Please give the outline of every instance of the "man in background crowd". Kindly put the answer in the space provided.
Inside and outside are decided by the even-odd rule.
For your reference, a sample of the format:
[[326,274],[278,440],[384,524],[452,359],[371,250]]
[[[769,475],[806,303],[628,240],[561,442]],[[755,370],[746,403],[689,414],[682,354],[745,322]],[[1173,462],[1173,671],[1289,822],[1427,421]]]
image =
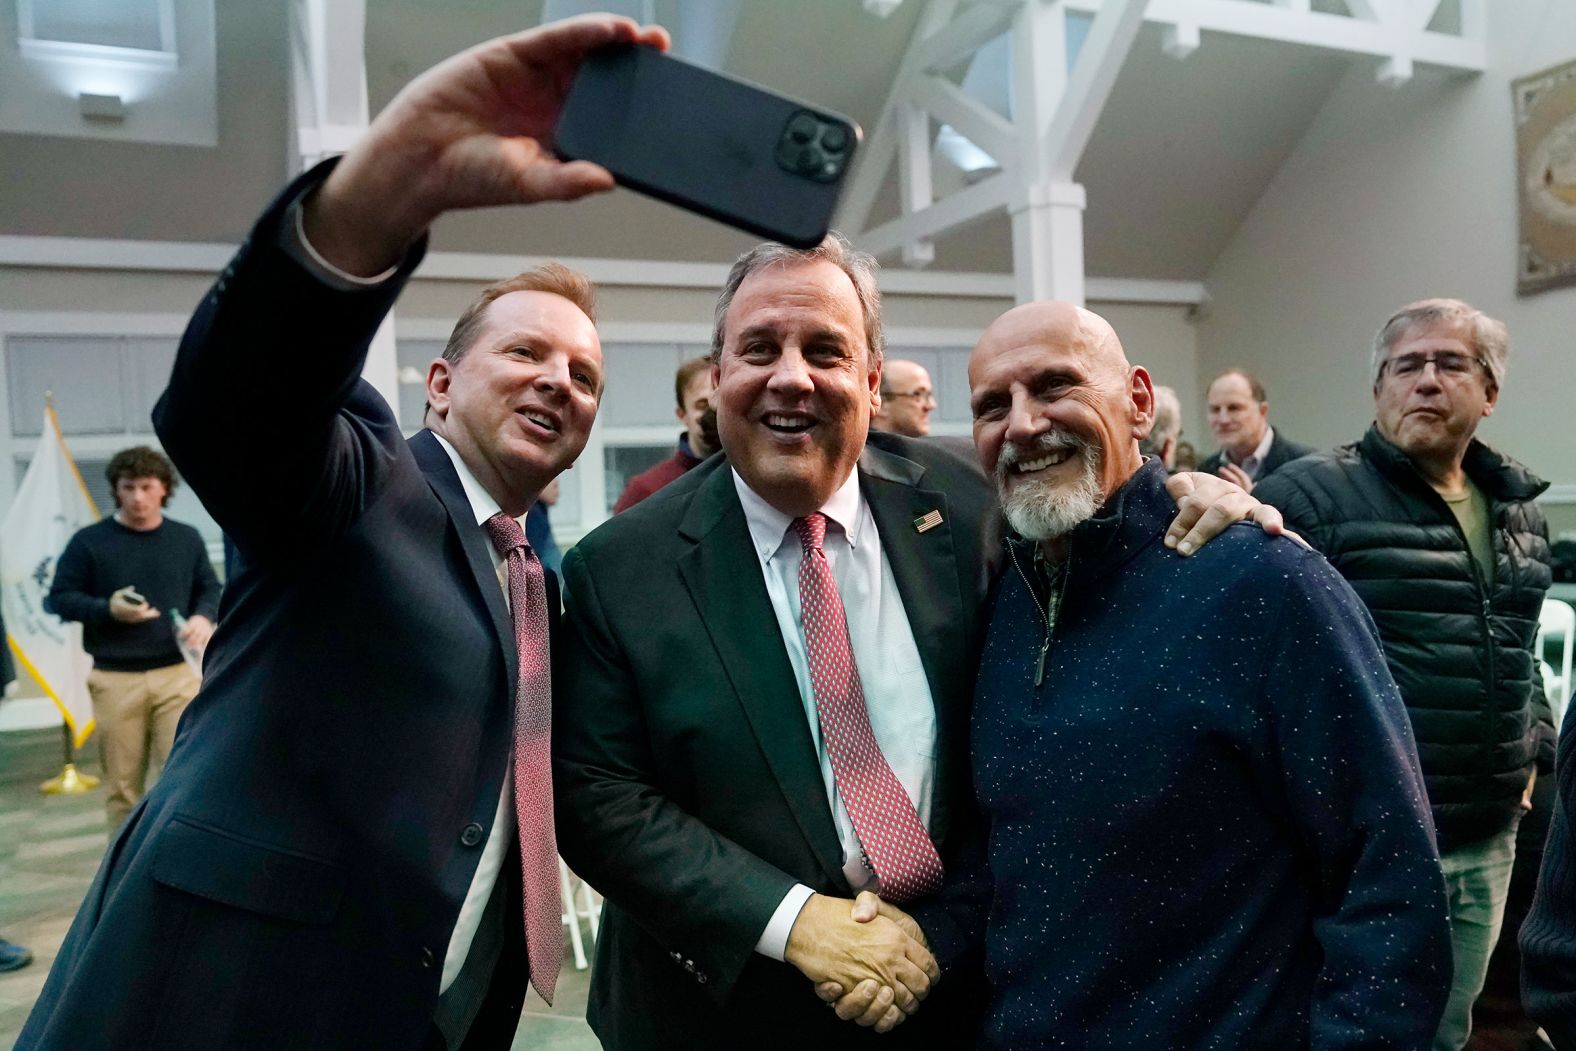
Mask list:
[[670,457],[631,479],[615,503],[614,514],[629,509],[685,474],[719,448],[715,410],[711,404],[714,383],[709,358],[697,357],[681,363],[675,378],[676,416],[685,428],[679,436],[676,450]]
[[886,361],[883,369],[879,408],[872,413],[870,423],[871,429],[917,438],[926,437],[930,434],[930,416],[937,404],[930,376],[924,367],[910,360],[894,358]]
[[140,446],[118,451],[105,469],[117,508],[115,514],[76,532],[58,560],[45,608],[65,620],[83,624],[83,645],[95,662],[88,680],[107,790],[106,809],[111,832],[118,828],[143,794],[150,767],[162,769],[172,747],[180,717],[201,686],[200,676],[183,655],[183,647],[200,654],[214,630],[221,588],[208,557],[206,546],[195,528],[168,518],[163,513],[177,482],[170,460],[152,448]]
[[1154,414],[1153,425],[1148,434],[1139,443],[1140,453],[1157,458],[1169,473],[1176,469],[1177,446],[1182,431],[1180,401],[1175,391],[1169,386],[1157,385],[1153,388],[1154,400]]
[[[1103,318],[1070,304],[1047,302],[1016,307],[987,328],[969,363],[974,436],[1012,532],[982,654],[972,713],[972,770],[988,833],[984,856],[954,870],[940,901],[913,910],[944,969],[983,939],[990,994],[980,1048],[1416,1047],[1431,1035],[1448,987],[1448,938],[1443,888],[1414,744],[1395,685],[1383,669],[1377,636],[1352,592],[1319,554],[1250,529],[1230,529],[1189,560],[1173,557],[1162,541],[1171,508],[1162,465],[1139,454],[1154,411],[1149,376],[1129,364],[1117,337]],[[1164,632],[1202,639],[1207,650],[1155,647]],[[1143,741],[1115,731],[1142,711]]]
[[1375,421],[1358,443],[1291,463],[1260,484],[1256,495],[1282,510],[1288,525],[1325,554],[1364,600],[1379,629],[1385,656],[1405,701],[1420,751],[1450,895],[1455,984],[1433,1045],[1437,1051],[1459,1051],[1470,1036],[1470,1015],[1501,927],[1519,820],[1528,807],[1536,771],[1552,768],[1555,735],[1532,648],[1541,605],[1551,580],[1547,525],[1534,500],[1548,485],[1523,466],[1475,438],[1477,427],[1495,408],[1506,372],[1510,341],[1504,325],[1458,299],[1431,299],[1409,304],[1386,321],[1374,340],[1371,365]]
[[1219,449],[1199,465],[1198,471],[1218,474],[1251,492],[1255,484],[1287,463],[1314,451],[1311,447],[1290,441],[1277,433],[1268,423],[1269,405],[1264,387],[1256,377],[1244,370],[1234,368],[1222,373],[1209,385],[1207,397],[1207,421]]

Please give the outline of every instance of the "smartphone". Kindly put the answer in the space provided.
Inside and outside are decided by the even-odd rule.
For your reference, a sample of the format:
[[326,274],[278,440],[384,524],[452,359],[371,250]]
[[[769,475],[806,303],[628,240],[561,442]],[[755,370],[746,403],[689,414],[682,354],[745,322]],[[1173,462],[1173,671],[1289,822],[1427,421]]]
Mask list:
[[652,48],[625,44],[598,49],[587,57],[570,89],[554,133],[554,148],[562,158],[590,160],[607,168],[624,186],[769,239],[801,248],[815,247],[824,238],[862,133],[853,120],[669,56]]
[[121,594],[130,602],[136,605],[147,606],[147,599],[134,590],[126,590]]

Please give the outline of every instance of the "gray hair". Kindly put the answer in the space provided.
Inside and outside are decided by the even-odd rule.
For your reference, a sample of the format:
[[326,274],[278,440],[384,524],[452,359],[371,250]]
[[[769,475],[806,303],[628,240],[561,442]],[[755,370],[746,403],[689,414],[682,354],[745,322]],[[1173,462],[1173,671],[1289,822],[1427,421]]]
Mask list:
[[811,249],[798,249],[774,242],[763,242],[742,255],[732,265],[715,307],[711,359],[714,364],[719,361],[723,345],[725,319],[732,302],[740,287],[751,274],[770,266],[823,260],[836,266],[851,280],[862,311],[866,342],[873,362],[881,362],[884,351],[884,336],[881,317],[881,300],[876,276],[879,265],[873,256],[857,249],[840,233],[832,230],[819,245]]
[[1502,386],[1508,363],[1509,347],[1508,332],[1504,324],[1463,301],[1449,298],[1431,298],[1411,303],[1397,311],[1381,328],[1374,338],[1371,365],[1371,377],[1374,387],[1378,386],[1382,367],[1396,343],[1415,329],[1444,327],[1465,329],[1472,351],[1486,363],[1491,385],[1497,390]]
[[1180,436],[1181,430],[1181,404],[1176,392],[1168,386],[1158,385],[1154,387],[1154,424],[1148,436],[1140,442],[1140,449],[1146,455],[1159,456],[1167,439]]

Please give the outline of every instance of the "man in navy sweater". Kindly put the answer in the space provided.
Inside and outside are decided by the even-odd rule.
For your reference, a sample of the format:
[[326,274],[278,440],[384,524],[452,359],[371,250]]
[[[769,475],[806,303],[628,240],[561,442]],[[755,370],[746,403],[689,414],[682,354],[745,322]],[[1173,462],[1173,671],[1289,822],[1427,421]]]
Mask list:
[[106,814],[112,832],[119,828],[143,794],[150,765],[161,770],[171,750],[180,717],[200,688],[200,675],[184,660],[182,645],[201,652],[214,629],[221,589],[200,535],[192,526],[169,519],[162,513],[177,480],[170,461],[154,448],[140,446],[118,451],[105,469],[118,507],[115,515],[83,528],[74,535],[59,558],[45,607],[65,620],[83,623],[83,645],[95,662],[88,679],[107,785]]
[[972,861],[951,867],[941,905],[913,910],[944,969],[983,943],[990,994],[981,1048],[1424,1048],[1432,1036],[1449,987],[1450,949],[1442,875],[1413,739],[1370,618],[1350,588],[1320,555],[1255,529],[1231,529],[1187,560],[1167,552],[1165,469],[1137,449],[1153,422],[1153,389],[1146,370],[1129,366],[1117,337],[1102,318],[1066,303],[1034,303],[1011,310],[986,330],[969,363],[975,440],[1012,530],[982,658],[972,724],[973,777],[988,829]]

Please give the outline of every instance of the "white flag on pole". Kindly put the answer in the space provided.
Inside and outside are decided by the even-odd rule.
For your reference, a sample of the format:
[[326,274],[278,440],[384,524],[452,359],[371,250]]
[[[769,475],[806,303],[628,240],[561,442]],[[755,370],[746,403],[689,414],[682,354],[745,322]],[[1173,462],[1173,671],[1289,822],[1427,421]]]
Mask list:
[[0,526],[0,583],[7,642],[16,663],[19,677],[31,677],[60,709],[76,748],[81,748],[95,727],[86,681],[93,664],[83,649],[81,625],[67,622],[43,610],[42,601],[49,589],[58,557],[76,531],[98,520],[99,514],[64,443],[53,406],[46,406],[42,435],[11,507]]

